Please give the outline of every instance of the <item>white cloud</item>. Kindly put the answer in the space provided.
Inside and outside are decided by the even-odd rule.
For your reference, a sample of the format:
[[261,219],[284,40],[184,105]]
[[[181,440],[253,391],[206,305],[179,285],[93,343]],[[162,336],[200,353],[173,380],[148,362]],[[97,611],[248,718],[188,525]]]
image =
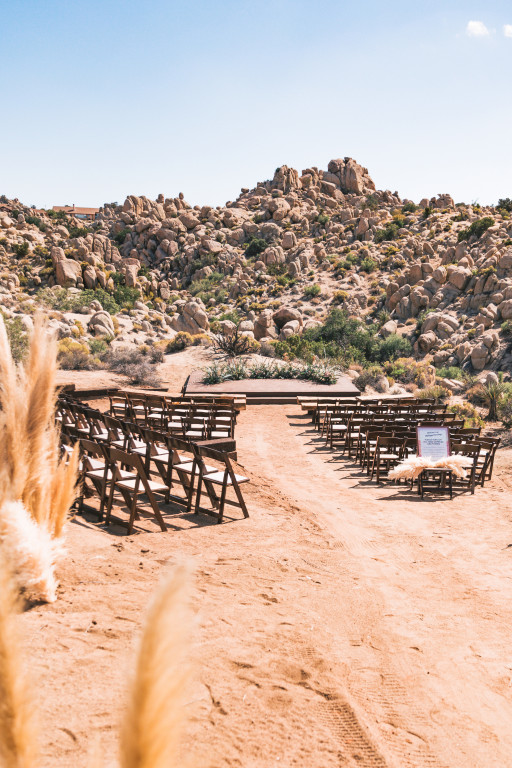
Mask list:
[[482,21],[468,21],[466,28],[466,34],[471,37],[484,37],[489,35],[490,33],[488,29]]
[[503,32],[504,36],[508,38],[512,38],[512,24],[505,24],[503,27]]

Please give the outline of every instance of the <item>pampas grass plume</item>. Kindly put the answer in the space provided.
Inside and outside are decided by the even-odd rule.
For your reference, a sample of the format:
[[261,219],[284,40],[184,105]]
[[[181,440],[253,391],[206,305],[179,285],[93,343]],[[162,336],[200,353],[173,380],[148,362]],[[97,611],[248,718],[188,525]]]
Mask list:
[[184,692],[188,676],[188,668],[185,662],[185,653],[188,646],[188,628],[190,623],[186,601],[188,574],[184,566],[179,566],[159,587],[151,605],[141,641],[128,709],[121,736],[121,768],[173,768],[182,764],[179,757],[179,744],[183,719]]
[[0,765],[4,768],[37,768],[37,740],[34,712],[27,678],[21,660],[22,651],[16,624],[17,593],[14,587],[10,571],[5,560],[0,557]]

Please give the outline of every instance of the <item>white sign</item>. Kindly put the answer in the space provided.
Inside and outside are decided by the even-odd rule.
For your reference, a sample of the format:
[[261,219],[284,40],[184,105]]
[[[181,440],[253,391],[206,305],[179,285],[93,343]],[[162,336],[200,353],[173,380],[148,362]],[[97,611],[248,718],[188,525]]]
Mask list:
[[417,427],[418,449],[418,456],[435,461],[445,458],[450,455],[450,446],[449,431],[448,427],[431,427],[424,426]]

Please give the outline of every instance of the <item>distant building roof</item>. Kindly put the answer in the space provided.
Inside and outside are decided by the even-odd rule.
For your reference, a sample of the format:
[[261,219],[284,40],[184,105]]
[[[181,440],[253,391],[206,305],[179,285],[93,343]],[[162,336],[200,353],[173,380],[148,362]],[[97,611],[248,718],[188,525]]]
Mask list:
[[63,211],[67,213],[71,213],[85,215],[93,215],[99,212],[99,208],[80,207],[74,206],[53,206],[53,210],[58,211]]

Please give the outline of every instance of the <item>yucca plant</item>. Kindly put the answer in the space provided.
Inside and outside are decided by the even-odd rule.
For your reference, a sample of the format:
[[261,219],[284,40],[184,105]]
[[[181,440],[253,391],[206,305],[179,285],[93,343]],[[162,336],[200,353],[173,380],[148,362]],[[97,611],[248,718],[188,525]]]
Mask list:
[[494,421],[498,421],[498,408],[501,400],[507,388],[505,383],[500,380],[498,382],[490,381],[485,384],[482,389],[482,394],[484,401],[488,407],[487,420]]

